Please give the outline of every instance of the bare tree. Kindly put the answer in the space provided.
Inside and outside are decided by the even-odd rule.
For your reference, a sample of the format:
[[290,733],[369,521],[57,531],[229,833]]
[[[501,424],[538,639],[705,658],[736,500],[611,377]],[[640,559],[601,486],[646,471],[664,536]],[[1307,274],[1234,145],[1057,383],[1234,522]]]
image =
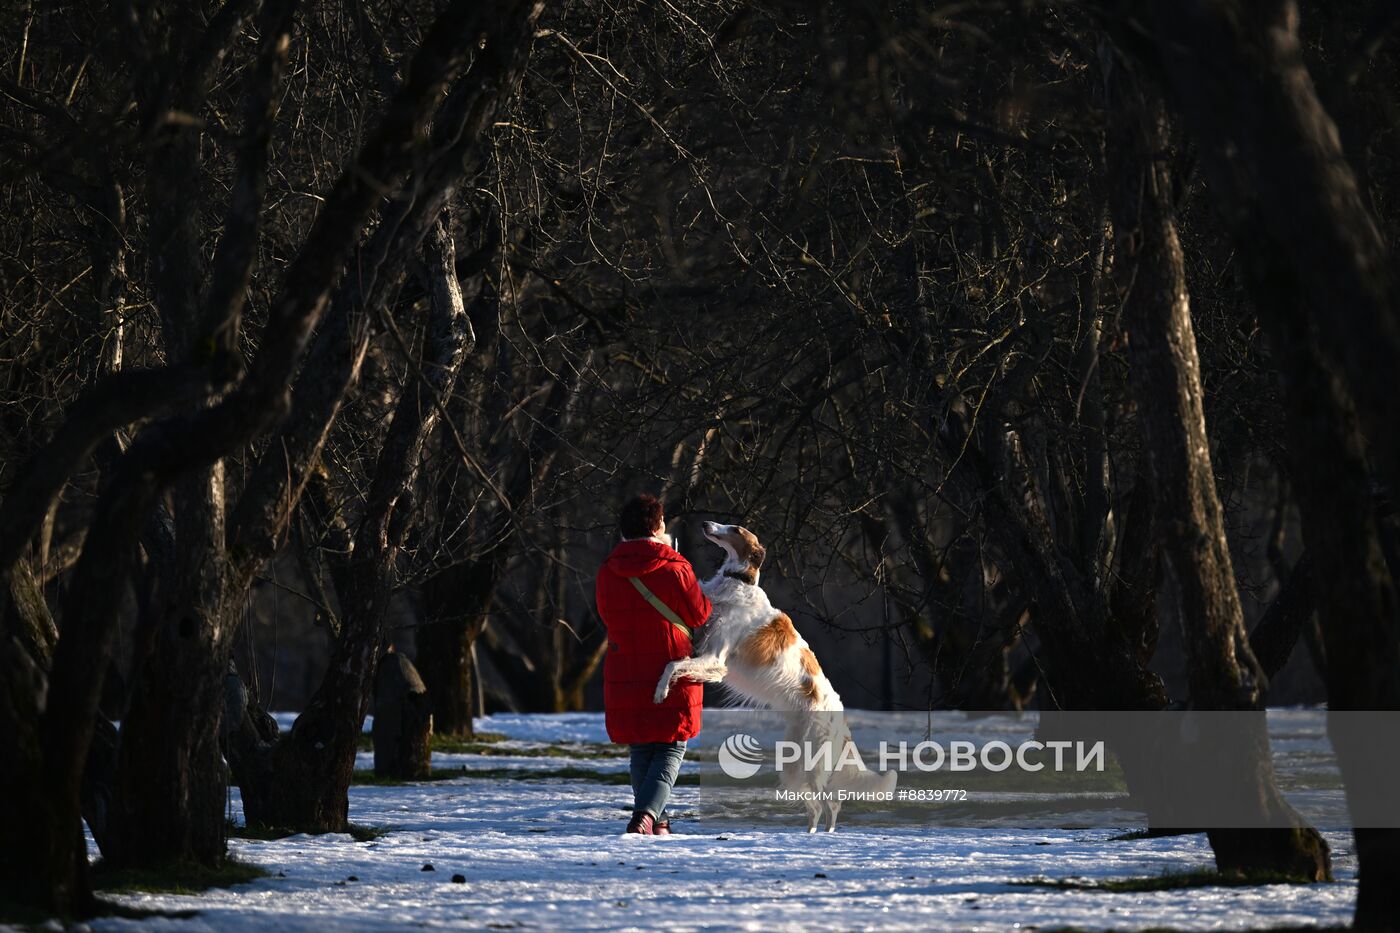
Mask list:
[[[241,374],[213,336],[236,329],[246,275],[213,270],[205,297],[213,311],[201,317],[190,351],[172,344],[172,359],[191,355],[205,374],[214,359],[223,397],[144,426],[117,463],[93,514],[66,603],[41,723],[20,721],[17,728],[37,735],[43,760],[28,760],[21,776],[39,789],[18,799],[44,804],[14,814],[15,823],[36,840],[39,856],[16,866],[17,894],[65,915],[85,908],[78,814],[78,785],[115,629],[114,606],[133,567],[138,535],[165,489],[177,485],[177,534],[184,533],[186,574],[172,586],[171,610],[165,617],[175,657],[192,665],[173,687],[189,704],[161,715],[136,705],[130,747],[151,749],[156,723],[166,729],[158,747],[185,755],[189,770],[166,768],[160,755],[150,764],[158,789],[129,780],[118,810],[137,808],[158,824],[140,827],[148,841],[136,847],[128,834],[117,858],[138,861],[158,857],[222,858],[222,798],[216,734],[228,637],[259,553],[247,541],[273,538],[285,520],[280,513],[224,552],[220,461],[277,423],[286,414],[288,386],[327,305],[338,275],[385,196],[413,176],[418,236],[437,218],[444,192],[465,167],[452,145],[435,153],[439,158],[458,156],[450,171],[410,173],[429,154],[430,124],[451,140],[474,139],[493,102],[509,90],[538,8],[524,3],[510,15],[482,18],[465,2],[448,6],[424,38],[380,120],[325,198],[269,309],[260,344],[246,372]],[[73,433],[60,429],[57,462],[43,449],[32,459],[28,474],[48,473],[51,498],[81,453],[116,426],[110,418],[87,418],[80,445],[61,441]],[[395,481],[411,468],[419,433],[404,427],[386,455],[373,539],[389,546],[381,536],[397,496]],[[217,63],[243,17],[232,4],[211,21],[207,42],[189,59],[197,78]],[[227,223],[224,238],[250,237],[256,230],[256,181],[236,188],[230,203],[234,218],[252,216],[254,223]],[[15,503],[12,494],[5,501],[21,543],[33,537],[46,504]],[[269,6],[268,24],[284,31],[266,37],[266,56],[286,53],[290,6]],[[179,281],[195,271],[156,264],[170,279],[170,302],[187,301],[195,286]],[[216,252],[216,258],[235,266],[252,262],[254,251],[243,244]],[[197,794],[161,793],[197,781]],[[194,234],[171,217],[176,241]],[[464,72],[472,81],[442,98]],[[399,230],[412,250],[414,223]],[[185,159],[174,158],[174,171],[192,170]],[[373,613],[379,603],[361,599],[362,611]],[[372,675],[375,652],[371,641],[366,666]],[[355,695],[339,701],[361,707],[364,699]],[[276,78],[276,66],[268,66],[266,88]],[[127,420],[156,412],[127,410]],[[270,119],[264,103],[249,110]],[[184,371],[172,363],[166,380]],[[128,769],[139,760],[127,752]]]
[[[1201,144],[1204,163],[1225,198],[1226,217],[1246,258],[1260,317],[1268,326],[1285,387],[1294,464],[1308,545],[1326,554],[1319,576],[1321,614],[1328,653],[1329,706],[1334,709],[1396,709],[1400,703],[1391,674],[1400,660],[1400,616],[1368,493],[1367,456],[1389,488],[1397,484],[1394,375],[1400,356],[1400,327],[1391,254],[1381,236],[1331,118],[1319,98],[1299,45],[1297,4],[1286,0],[1249,7],[1221,0],[1180,5],[1154,4],[1149,15],[1158,56],[1176,91],[1178,103]],[[1362,880],[1355,918],[1358,928],[1389,929],[1396,914],[1396,831],[1359,829],[1355,832]],[[1367,794],[1368,748],[1345,741],[1338,750],[1350,794]]]
[[1227,543],[1206,428],[1202,384],[1183,255],[1174,220],[1172,170],[1166,156],[1171,150],[1165,111],[1159,100],[1141,91],[1131,71],[1121,67],[1111,75],[1109,157],[1116,242],[1115,261],[1125,285],[1123,320],[1130,345],[1131,377],[1160,508],[1157,526],[1179,599],[1190,667],[1192,706],[1203,709],[1258,710],[1247,743],[1235,739],[1219,744],[1232,810],[1253,819],[1292,823],[1289,828],[1248,830],[1211,827],[1208,832],[1219,869],[1226,872],[1267,870],[1314,881],[1331,878],[1327,843],[1287,804],[1275,783],[1262,699],[1267,677],[1251,649]]

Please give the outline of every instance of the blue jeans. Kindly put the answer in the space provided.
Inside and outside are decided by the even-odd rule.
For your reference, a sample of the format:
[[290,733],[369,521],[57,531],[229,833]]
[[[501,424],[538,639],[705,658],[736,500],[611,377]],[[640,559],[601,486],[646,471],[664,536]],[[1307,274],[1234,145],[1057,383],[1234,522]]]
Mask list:
[[631,745],[630,770],[631,783],[634,794],[634,814],[649,813],[656,821],[660,821],[673,786],[677,778],[686,748],[686,742],[682,740],[675,742],[662,742]]

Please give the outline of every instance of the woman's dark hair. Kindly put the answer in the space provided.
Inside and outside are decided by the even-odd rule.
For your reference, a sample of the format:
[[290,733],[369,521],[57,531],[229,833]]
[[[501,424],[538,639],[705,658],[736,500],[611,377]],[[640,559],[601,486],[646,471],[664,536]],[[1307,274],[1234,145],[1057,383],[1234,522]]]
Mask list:
[[644,538],[652,535],[663,522],[664,514],[661,502],[654,496],[644,493],[635,496],[624,505],[619,514],[618,524],[621,535],[626,538]]

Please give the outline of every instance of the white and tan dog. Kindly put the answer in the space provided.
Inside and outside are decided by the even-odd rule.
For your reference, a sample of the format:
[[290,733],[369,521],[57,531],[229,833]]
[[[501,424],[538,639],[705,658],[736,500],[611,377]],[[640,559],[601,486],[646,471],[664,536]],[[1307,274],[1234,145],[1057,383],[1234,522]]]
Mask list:
[[776,609],[757,582],[766,551],[755,536],[743,527],[704,522],[704,536],[725,550],[726,558],[716,574],[700,586],[713,605],[713,614],[702,630],[699,652],[693,657],[669,663],[658,683],[654,699],[661,703],[677,679],[720,683],[745,700],[789,713],[786,738],[816,747],[828,744],[830,769],[785,768],[782,772],[783,784],[793,790],[832,791],[831,800],[823,800],[824,794],[804,795],[809,813],[809,832],[814,832],[825,808],[828,832],[834,830],[841,804],[837,790],[892,792],[897,778],[897,772],[876,773],[864,767],[845,722],[842,701],[788,615]]

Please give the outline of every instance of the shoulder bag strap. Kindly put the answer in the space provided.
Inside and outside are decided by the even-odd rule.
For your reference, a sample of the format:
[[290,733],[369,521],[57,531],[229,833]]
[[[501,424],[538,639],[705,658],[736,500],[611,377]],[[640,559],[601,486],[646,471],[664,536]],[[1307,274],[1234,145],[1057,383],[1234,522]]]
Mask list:
[[644,599],[666,619],[689,637],[692,635],[691,629],[684,623],[680,616],[659,598],[637,577],[628,577],[628,579]]

